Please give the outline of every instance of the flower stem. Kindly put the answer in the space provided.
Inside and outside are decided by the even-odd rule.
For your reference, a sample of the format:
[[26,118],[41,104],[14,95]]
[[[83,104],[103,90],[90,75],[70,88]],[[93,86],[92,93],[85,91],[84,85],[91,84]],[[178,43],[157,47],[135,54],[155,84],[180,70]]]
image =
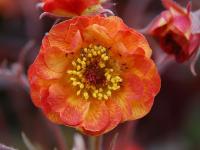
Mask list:
[[99,136],[97,137],[91,136],[89,139],[89,144],[90,150],[102,150],[102,142],[103,136]]

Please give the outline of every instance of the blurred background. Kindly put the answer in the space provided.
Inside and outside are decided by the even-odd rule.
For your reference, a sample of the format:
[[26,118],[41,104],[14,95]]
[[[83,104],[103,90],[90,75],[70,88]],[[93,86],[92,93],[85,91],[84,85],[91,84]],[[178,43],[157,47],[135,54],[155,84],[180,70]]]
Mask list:
[[[44,34],[49,31],[55,20],[51,18],[46,17],[39,21],[39,16],[42,11],[36,8],[37,0],[0,0],[0,62],[1,66],[0,73],[0,143],[22,150],[27,150],[25,144],[27,141],[22,140],[22,133],[36,146],[38,150],[53,150],[56,146],[58,150],[67,149],[71,149],[73,142],[73,136],[76,131],[74,129],[62,126],[57,126],[48,121],[43,115],[41,111],[32,104],[26,84],[21,84],[18,79],[18,72],[23,71],[26,73],[28,66],[32,63],[38,52]],[[138,121],[123,123],[111,132],[107,134],[103,137],[103,150],[108,150],[112,138],[118,133],[115,150],[200,150],[200,59],[197,64],[197,72],[199,75],[195,77],[191,74],[188,64],[178,64],[174,62],[164,68],[161,68],[162,87],[160,92],[156,98],[151,112],[146,116]],[[145,27],[150,21],[164,9],[160,0],[114,0],[115,5],[112,8],[116,15],[120,16],[128,26],[138,29]],[[153,50],[153,59],[158,53],[162,53],[152,38],[147,37]],[[192,0],[192,11],[200,9],[200,0]],[[20,58],[25,69],[22,71],[16,63]],[[22,51],[27,48],[27,42],[30,49],[22,60]],[[184,7],[189,0],[176,0]],[[30,40],[34,40],[34,45],[30,46]],[[84,138],[87,142],[87,138],[84,135]]]

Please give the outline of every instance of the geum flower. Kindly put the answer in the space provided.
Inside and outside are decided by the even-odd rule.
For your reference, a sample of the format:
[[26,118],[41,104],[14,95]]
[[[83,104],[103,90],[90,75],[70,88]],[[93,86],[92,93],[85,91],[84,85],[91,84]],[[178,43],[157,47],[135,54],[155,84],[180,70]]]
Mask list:
[[181,63],[187,61],[194,54],[195,54],[200,44],[200,34],[198,33],[193,33],[192,30],[192,22],[190,8],[190,3],[188,4],[187,9],[186,9],[182,7],[172,0],[162,0],[163,5],[167,10],[163,11],[160,15],[156,17],[153,21],[147,28],[147,33],[153,36],[158,41],[161,48],[167,53],[173,55],[176,59],[177,62]]
[[71,17],[76,16],[87,15],[103,11],[104,10],[101,5],[101,4],[105,2],[107,0],[43,0],[42,5],[43,11],[51,13],[57,16],[64,17]]
[[34,62],[29,69],[28,74],[31,90],[32,99],[35,105],[41,108],[49,119],[56,123],[74,127],[86,134],[93,135],[99,135],[110,131],[120,123],[125,121],[138,119],[146,115],[151,109],[154,99],[160,88],[160,79],[155,65],[150,58],[152,52],[147,42],[143,36],[125,25],[120,18],[114,16],[110,17],[92,16],[90,17],[82,16],[66,21],[62,22],[52,27],[49,33],[44,37],[40,51]]

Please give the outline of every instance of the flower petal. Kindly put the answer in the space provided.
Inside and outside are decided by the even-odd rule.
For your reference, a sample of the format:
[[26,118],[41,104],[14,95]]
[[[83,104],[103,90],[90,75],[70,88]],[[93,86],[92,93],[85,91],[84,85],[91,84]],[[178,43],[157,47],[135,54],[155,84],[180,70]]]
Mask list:
[[147,32],[151,34],[162,34],[162,31],[159,31],[161,27],[165,28],[166,31],[167,24],[172,20],[172,17],[169,11],[164,11],[154,19],[147,28]]
[[47,51],[44,56],[44,60],[48,68],[50,68],[52,71],[60,73],[64,72],[71,63],[72,59],[72,57],[70,58],[71,55],[66,53],[66,52],[63,51],[58,48],[54,47],[49,47],[51,48],[47,48],[46,51]]
[[106,128],[106,131],[104,133],[109,131],[116,127],[121,121],[122,119],[122,113],[120,108],[115,101],[116,100],[110,99],[106,101],[106,103],[109,113],[110,119],[109,117],[110,122],[109,120],[109,124]]
[[113,47],[113,51],[117,51],[122,55],[135,54],[139,54],[144,55],[144,54],[148,57],[150,57],[152,52],[152,51],[149,46],[147,42],[143,36],[143,35],[133,30],[129,30],[131,29],[127,30],[123,30],[118,32],[114,40],[115,41]]
[[107,47],[111,44],[112,41],[110,36],[107,33],[107,29],[104,27],[97,24],[93,24],[93,25],[88,26],[83,33],[83,37],[85,42],[89,43],[93,43],[100,44]]
[[48,119],[54,123],[61,124],[62,124],[62,122],[60,118],[60,114],[59,113],[54,111],[53,109],[52,111],[51,104],[50,106],[48,102],[49,90],[46,90],[45,92],[46,94],[41,97],[41,103],[42,109],[45,115]]
[[186,9],[185,9],[179,5],[179,4],[172,0],[162,0],[163,5],[166,9],[170,10],[173,16],[183,14],[181,15],[185,15],[187,13]]
[[60,83],[56,83],[52,85],[51,86],[49,89],[49,95],[47,99],[47,102],[51,108],[54,112],[60,112],[60,117],[62,121],[65,125],[74,126],[75,126],[81,123],[85,114],[87,111],[89,107],[89,102],[88,102],[84,100],[79,97],[75,96],[75,94],[73,90],[68,86],[70,85]]
[[82,99],[78,99],[75,97],[69,97],[66,102],[65,107],[65,108],[61,113],[61,118],[65,125],[74,126],[76,126],[80,124],[84,121],[84,117],[89,107],[89,102],[87,102]]
[[80,48],[80,47],[82,43],[82,38],[78,29],[76,25],[76,23],[78,19],[72,19],[74,20],[65,21],[55,25],[54,28],[51,29],[48,35],[48,39],[51,46],[51,47],[55,47],[59,48],[64,51],[68,52],[69,51],[75,51]]
[[56,112],[52,111],[47,112],[49,113],[45,112],[44,111],[45,116],[51,121],[54,123],[58,124],[62,124],[62,122],[60,118],[60,114]]
[[173,29],[175,30],[177,29],[178,30],[184,35],[185,35],[185,36],[189,41],[191,34],[191,22],[189,16],[176,16],[178,17],[174,17],[173,20],[173,25],[176,29]]
[[120,107],[122,114],[122,121],[126,121],[130,119],[130,117],[132,114],[132,101],[135,99],[140,98],[143,93],[143,84],[139,77],[130,75],[132,77],[128,78],[130,76],[126,75],[127,77],[123,77],[123,79],[124,85],[122,85],[119,92],[114,95],[113,96],[113,100],[116,101],[117,105]]
[[94,100],[90,103],[90,105],[89,109],[80,127],[87,133],[92,135],[96,135],[103,132],[106,128],[108,126],[109,120],[109,114],[107,106],[106,106],[104,101]]
[[122,59],[122,64],[126,66],[122,71],[123,71],[122,75],[123,81],[121,90],[118,97],[118,94],[117,97],[116,101],[121,103],[121,102],[123,98],[123,103],[127,103],[126,107],[131,110],[131,116],[129,111],[125,114],[123,119],[137,119],[142,117],[147,114],[150,110],[155,96],[158,92],[160,88],[160,79],[154,63],[151,60],[140,55],[132,55],[132,56]]
[[44,55],[40,54],[39,54],[36,59],[33,66],[36,72],[36,74],[41,78],[50,80],[48,79],[57,79],[61,78],[63,74],[62,73],[58,73],[53,71],[49,69],[47,65],[45,63],[44,59]]
[[53,84],[49,87],[49,94],[46,101],[47,101],[48,104],[52,111],[53,110],[55,112],[60,112],[64,110],[65,108],[65,102],[67,98],[68,98],[70,93],[67,90],[67,88],[64,88],[62,84],[61,85],[57,82]]
[[40,49],[40,53],[45,53],[47,48],[51,47],[50,46],[49,39],[48,41],[48,37],[49,36],[45,35],[42,41],[42,45]]
[[99,16],[95,16],[95,18],[94,16],[90,22],[90,24],[94,24],[94,23],[104,27],[107,29],[106,31],[108,35],[112,38],[114,38],[118,31],[121,30],[129,28],[123,23],[122,19],[120,19],[120,18],[116,16],[112,16],[103,18]]
[[91,0],[87,1],[83,0],[51,0],[42,0],[44,1],[44,5],[43,7],[44,11],[51,12],[57,15],[61,16],[65,16],[69,17],[73,16],[80,15],[88,8],[94,5],[96,5],[100,3],[100,1],[98,0]]
[[44,97],[41,95],[45,95],[45,91],[49,91],[48,90],[50,83],[51,82],[47,82],[43,80],[34,74],[36,73],[36,72],[33,65],[31,65],[28,71],[28,78],[30,85],[30,90],[33,91],[29,94],[31,94],[31,99],[32,97],[33,102],[37,107],[41,107],[41,97]]

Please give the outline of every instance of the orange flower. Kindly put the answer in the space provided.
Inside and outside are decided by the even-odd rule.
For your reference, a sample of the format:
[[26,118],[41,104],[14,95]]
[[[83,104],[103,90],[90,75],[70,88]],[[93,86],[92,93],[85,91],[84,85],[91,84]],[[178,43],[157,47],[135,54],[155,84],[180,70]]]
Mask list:
[[43,0],[43,9],[45,12],[49,12],[59,16],[70,17],[74,16],[85,15],[89,14],[94,13],[101,9],[101,3],[105,2],[105,0]]
[[167,10],[164,11],[152,22],[148,31],[149,34],[154,36],[158,41],[161,47],[166,53],[174,55],[176,58],[177,62],[183,62],[187,60],[195,53],[198,48],[200,44],[200,34],[196,34],[192,33],[192,24],[190,8],[190,2],[188,5],[187,9],[184,8],[179,5],[172,0],[162,0],[164,6]]
[[105,133],[111,130],[121,122],[141,118],[149,112],[152,106],[154,98],[160,88],[160,78],[157,72],[155,64],[150,58],[151,54],[151,50],[147,42],[143,36],[125,25],[120,18],[114,16],[110,17],[92,16],[82,16],[66,21],[62,22],[54,26],[44,38],[40,51],[36,59],[29,69],[28,74],[31,90],[31,94],[33,101],[36,106],[41,108],[49,119],[56,123],[74,127],[80,130],[84,133],[92,135],[97,135]]

